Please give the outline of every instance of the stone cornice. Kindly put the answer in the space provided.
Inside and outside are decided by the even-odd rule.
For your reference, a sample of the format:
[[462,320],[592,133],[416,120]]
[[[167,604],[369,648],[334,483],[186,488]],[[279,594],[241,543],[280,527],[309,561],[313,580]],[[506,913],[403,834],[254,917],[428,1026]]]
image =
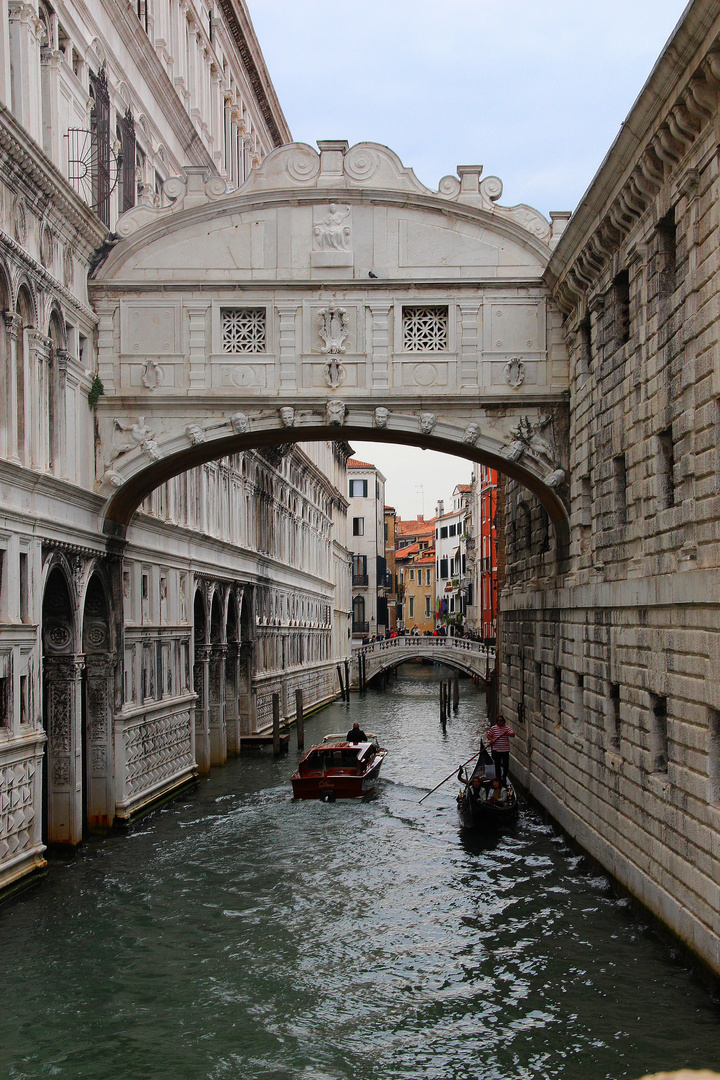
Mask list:
[[16,259],[36,281],[42,282],[44,286],[63,299],[66,304],[76,312],[81,314],[90,325],[95,325],[99,319],[95,312],[80,301],[70,290],[38,263],[32,257],[24,248],[0,228],[0,242],[7,250],[11,251]]
[[561,309],[569,314],[584,299],[589,285],[599,277],[625,239],[704,131],[717,111],[720,82],[720,14],[714,0],[695,0],[679,23],[559,241],[544,275]]
[[72,228],[85,240],[88,254],[103,243],[107,235],[107,229],[100,220],[80,198],[40,148],[18,123],[6,106],[0,104],[0,148],[17,167],[26,181],[31,183]]
[[291,141],[291,134],[263,59],[261,50],[243,0],[219,0],[219,5],[226,20],[245,68],[267,128],[276,147]]

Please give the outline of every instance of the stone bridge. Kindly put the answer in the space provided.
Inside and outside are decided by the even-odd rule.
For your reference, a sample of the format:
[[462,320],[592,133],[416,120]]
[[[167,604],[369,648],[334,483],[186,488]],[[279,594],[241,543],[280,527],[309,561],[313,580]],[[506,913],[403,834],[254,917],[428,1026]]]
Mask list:
[[153,488],[195,465],[253,447],[342,438],[411,444],[481,461],[516,478],[538,495],[559,535],[566,536],[568,367],[561,317],[541,277],[567,215],[555,215],[552,223],[527,206],[501,207],[502,184],[476,166],[461,167],[431,192],[384,146],[336,141],[282,146],[269,155],[237,192],[195,167],[164,185],[165,208],[136,206],[119,220],[120,240],[93,274],[89,290],[99,317],[99,366],[97,490],[106,497],[103,526],[121,534],[137,507]]
[[402,636],[364,645],[354,651],[351,672],[351,689],[359,686],[359,655],[365,655],[365,675],[367,680],[402,663],[416,659],[426,659],[455,668],[472,676],[485,677],[495,665],[495,649],[480,642],[467,639],[442,636]]

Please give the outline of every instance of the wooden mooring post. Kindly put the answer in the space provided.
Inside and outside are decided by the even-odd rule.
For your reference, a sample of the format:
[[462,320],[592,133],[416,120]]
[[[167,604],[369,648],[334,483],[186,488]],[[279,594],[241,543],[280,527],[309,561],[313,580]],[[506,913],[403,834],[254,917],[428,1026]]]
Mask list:
[[278,757],[281,751],[280,734],[280,702],[278,693],[273,693],[272,698],[272,705],[273,725],[272,729],[273,739],[273,756]]
[[453,681],[453,708],[454,712],[457,712],[459,707],[459,675],[456,670]]
[[341,699],[343,702],[345,699],[345,691],[343,679],[342,668],[339,663],[337,666],[337,671],[339,680]]
[[446,719],[445,710],[445,686],[444,681],[440,681],[440,718],[441,724],[445,724]]
[[346,658],[344,661],[345,677],[345,690],[346,692],[345,699],[349,704],[350,698],[350,678],[349,659]]
[[296,706],[296,722],[297,744],[298,750],[304,750],[304,718],[303,695],[303,690],[299,688],[295,690]]

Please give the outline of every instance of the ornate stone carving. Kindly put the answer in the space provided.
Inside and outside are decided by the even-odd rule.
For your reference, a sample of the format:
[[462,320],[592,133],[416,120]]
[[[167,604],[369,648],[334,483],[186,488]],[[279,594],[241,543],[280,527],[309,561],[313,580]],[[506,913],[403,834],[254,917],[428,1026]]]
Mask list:
[[427,435],[431,434],[435,427],[437,420],[435,414],[430,412],[424,412],[420,414],[419,421],[420,429],[422,433]]
[[466,428],[463,435],[463,443],[470,445],[475,445],[480,433],[479,425],[475,423],[469,423]]
[[234,433],[238,435],[247,433],[249,430],[249,420],[246,414],[242,412],[237,412],[231,418],[231,425]]
[[320,351],[324,354],[337,354],[346,352],[345,340],[348,336],[348,327],[347,310],[343,308],[336,308],[332,302],[327,308],[322,308],[318,313],[319,335],[325,344]]
[[518,388],[525,381],[526,375],[525,365],[521,359],[516,357],[509,360],[504,367],[504,373],[506,381],[511,387]]
[[204,431],[197,425],[188,425],[185,432],[187,437],[194,446],[205,441],[206,435]]
[[313,180],[318,175],[320,168],[320,159],[318,153],[308,146],[294,148],[287,157],[286,166],[287,171],[293,179],[300,182]]
[[27,217],[24,202],[21,197],[16,198],[13,210],[13,228],[14,236],[17,242],[24,246],[27,240]]
[[451,198],[457,197],[460,191],[461,185],[459,179],[455,176],[451,175],[447,175],[440,180],[438,190],[440,194],[446,197]]
[[[518,461],[527,452],[549,465],[552,471],[560,468],[558,462],[552,431],[552,416],[534,423],[526,416],[520,418],[517,427],[510,432],[512,440],[509,445],[501,450],[506,459],[513,461]],[[543,434],[549,427],[550,431],[550,440],[546,439]]]
[[337,250],[342,251],[350,250],[350,239],[351,231],[349,225],[344,224],[350,215],[350,207],[339,208],[336,203],[331,203],[329,207],[329,213],[315,224],[313,231],[315,249],[319,251]]
[[566,475],[564,469],[558,468],[554,470],[544,479],[547,486],[554,489],[559,487],[566,481]]
[[343,161],[344,173],[356,181],[361,182],[371,179],[377,172],[380,166],[380,160],[377,152],[368,146],[358,145],[349,150],[345,155]]
[[141,383],[148,389],[153,390],[162,384],[164,378],[162,369],[156,361],[152,360],[148,360],[143,363],[141,373]]
[[280,408],[279,413],[280,420],[282,427],[291,428],[295,426],[295,410],[291,407],[288,406]]
[[387,408],[380,406],[374,410],[373,419],[373,425],[378,428],[386,428],[390,413]]
[[342,401],[331,400],[326,403],[326,421],[329,426],[342,426],[344,423],[346,410],[345,405]]
[[74,261],[71,249],[69,246],[65,248],[63,260],[63,273],[64,283],[67,288],[72,288],[74,281]]
[[113,419],[113,450],[110,461],[138,447],[152,460],[158,460],[160,456],[159,449],[152,430],[145,425],[145,416],[139,416],[136,424],[127,424],[117,418]]
[[345,382],[347,375],[345,367],[340,363],[336,357],[333,357],[326,366],[324,376],[327,385],[334,389],[341,385]]
[[43,266],[47,269],[51,269],[54,259],[54,252],[55,242],[53,232],[47,224],[40,227],[40,259]]

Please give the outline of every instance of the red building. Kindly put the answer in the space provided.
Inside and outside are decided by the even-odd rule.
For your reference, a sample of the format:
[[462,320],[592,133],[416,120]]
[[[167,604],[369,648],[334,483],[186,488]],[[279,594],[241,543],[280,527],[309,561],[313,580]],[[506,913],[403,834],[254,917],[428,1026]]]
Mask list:
[[478,464],[474,472],[475,498],[478,520],[475,539],[475,550],[477,593],[476,606],[479,624],[478,629],[483,639],[496,638],[497,591],[497,548],[496,523],[498,476],[496,471],[486,466]]

